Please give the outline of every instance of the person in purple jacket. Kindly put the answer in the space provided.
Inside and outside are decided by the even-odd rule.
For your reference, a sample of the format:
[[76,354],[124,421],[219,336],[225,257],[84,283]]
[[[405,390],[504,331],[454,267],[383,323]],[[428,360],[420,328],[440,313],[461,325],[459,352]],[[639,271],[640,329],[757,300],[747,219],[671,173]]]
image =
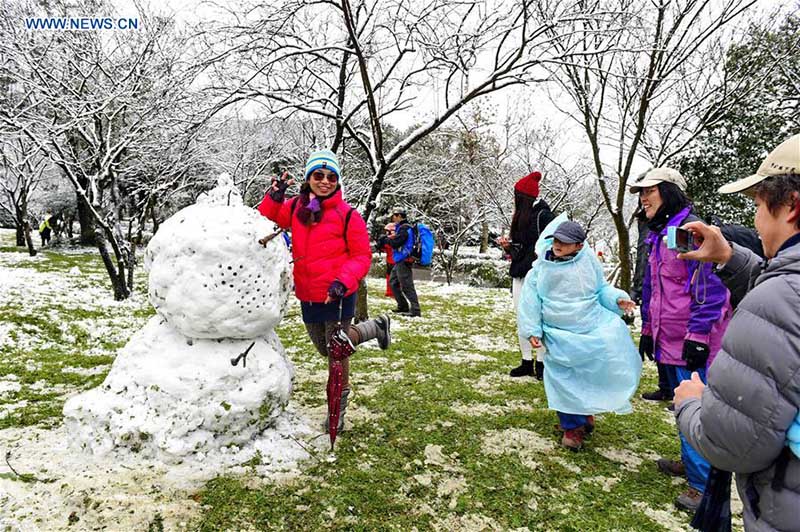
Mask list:
[[[643,321],[640,348],[655,356],[656,361],[664,365],[671,389],[676,388],[683,380],[690,380],[693,371],[697,371],[704,382],[706,370],[721,347],[721,341],[731,316],[730,293],[708,264],[677,259],[678,251],[667,249],[666,238],[668,226],[680,226],[700,219],[692,213],[692,205],[685,193],[686,181],[677,170],[663,167],[651,170],[630,185],[631,193],[638,193],[650,233],[646,240],[649,251],[649,257],[643,280],[641,313]],[[657,462],[658,468],[666,474],[688,477],[689,488],[676,499],[675,504],[681,509],[695,511],[702,498],[710,467],[707,461],[690,445],[679,431],[681,443],[681,462],[661,458]]]

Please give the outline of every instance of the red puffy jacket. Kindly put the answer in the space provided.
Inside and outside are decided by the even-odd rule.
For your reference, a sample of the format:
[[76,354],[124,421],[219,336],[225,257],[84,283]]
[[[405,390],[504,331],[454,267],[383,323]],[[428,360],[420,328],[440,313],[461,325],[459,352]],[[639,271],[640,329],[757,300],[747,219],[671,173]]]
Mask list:
[[[281,203],[274,201],[267,193],[258,208],[260,213],[284,229],[291,228],[292,238],[293,272],[296,296],[301,301],[319,303],[326,301],[328,288],[334,280],[340,281],[347,289],[346,295],[356,293],[359,283],[368,273],[371,263],[371,250],[366,225],[361,215],[342,199],[340,188],[332,196],[322,201],[322,216],[319,222],[308,226],[302,223],[297,216],[300,205],[296,205],[292,214],[292,206],[300,197],[290,198]],[[344,233],[346,215],[353,210],[348,223],[346,241]]]

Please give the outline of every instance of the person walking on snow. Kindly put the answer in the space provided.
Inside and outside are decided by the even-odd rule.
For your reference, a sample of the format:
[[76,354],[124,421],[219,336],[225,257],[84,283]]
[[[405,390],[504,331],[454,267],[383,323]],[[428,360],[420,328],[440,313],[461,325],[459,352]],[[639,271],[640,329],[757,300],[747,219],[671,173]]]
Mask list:
[[390,287],[398,306],[393,311],[409,317],[421,317],[421,310],[414,283],[412,266],[415,259],[411,256],[414,240],[414,229],[408,221],[406,212],[400,208],[392,212],[391,222],[385,229],[393,235],[386,237],[386,242],[393,248],[392,257],[395,263],[390,276]]
[[582,227],[562,214],[546,227],[536,248],[539,255],[525,279],[517,315],[519,336],[527,338],[533,348],[547,347],[544,362],[544,384],[549,408],[557,411],[560,427],[564,432],[561,442],[563,446],[576,451],[582,447],[585,435],[595,430],[594,414],[605,412],[628,413],[632,411],[630,399],[637,389],[641,371],[641,361],[626,325],[620,318],[624,311],[632,312],[635,306],[626,293],[609,285],[605,278],[602,267],[591,250],[583,245],[586,237]]
[[51,224],[51,215],[48,213],[46,213],[43,220],[39,226],[38,230],[40,234],[41,242],[42,247],[50,243],[51,238],[52,227]]
[[[540,172],[534,171],[516,182],[514,189],[515,206],[510,229],[510,239],[503,237],[497,238],[497,243],[511,256],[510,275],[512,279],[512,293],[514,309],[518,312],[519,300],[525,277],[536,258],[535,245],[545,227],[553,220],[555,216],[546,202],[539,197],[539,184],[542,176]],[[520,365],[510,371],[510,377],[534,376],[541,381],[544,368],[543,362],[544,348],[536,349],[536,362],[534,367],[532,347],[526,337],[518,336],[518,340],[522,357]]]
[[[666,167],[653,169],[639,177],[630,187],[631,192],[639,195],[649,232],[646,242],[648,247],[648,266],[645,270],[642,289],[642,327],[639,352],[663,364],[670,388],[675,389],[682,381],[690,379],[692,371],[697,371],[704,381],[706,372],[720,348],[721,340],[731,316],[730,294],[709,265],[679,259],[676,251],[667,248],[666,239],[668,228],[699,220],[692,212],[692,205],[685,193],[686,181],[678,171]],[[684,510],[695,511],[701,501],[710,469],[708,462],[688,443],[683,433],[679,433],[682,460],[678,462],[664,458],[657,460],[657,466],[663,473],[688,479],[689,488],[676,498],[675,505]]]
[[[371,254],[368,231],[360,214],[343,200],[340,182],[340,167],[335,154],[329,150],[319,150],[310,155],[305,167],[305,181],[301,186],[299,195],[285,200],[285,191],[292,183],[286,171],[280,178],[274,179],[258,208],[259,212],[283,229],[291,229],[292,239],[293,273],[296,295],[301,304],[302,317],[309,336],[316,349],[332,363],[327,348],[332,334],[340,323],[354,346],[376,338],[381,349],[387,349],[391,342],[389,316],[383,316],[350,326],[355,310],[356,294],[360,281],[367,275],[371,262]],[[349,357],[342,360],[343,372],[343,387],[338,430],[342,430],[349,392]]]

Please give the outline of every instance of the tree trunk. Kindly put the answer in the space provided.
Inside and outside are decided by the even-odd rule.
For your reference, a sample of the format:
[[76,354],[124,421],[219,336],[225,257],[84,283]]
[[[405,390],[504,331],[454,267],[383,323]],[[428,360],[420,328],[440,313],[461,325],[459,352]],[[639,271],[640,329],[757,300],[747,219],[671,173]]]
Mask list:
[[77,195],[77,211],[80,228],[80,239],[79,241],[81,245],[98,245],[96,236],[94,220],[90,209],[81,195]]
[[619,244],[618,254],[620,271],[617,286],[626,292],[630,292],[631,286],[630,238],[630,237],[621,208],[620,211],[612,216],[618,236]]
[[488,221],[484,220],[481,225],[481,239],[479,253],[484,254],[488,252],[489,240],[489,226]]
[[65,221],[66,226],[65,226],[67,234],[70,239],[72,239],[74,235],[73,230],[73,225],[75,220],[75,216],[72,212]]
[[102,229],[97,228],[95,238],[100,255],[111,280],[114,293],[115,300],[120,301],[127,299],[130,295],[130,291],[127,286],[125,272],[123,265],[118,263],[119,270],[115,265],[110,253],[109,246],[106,236],[101,233]]
[[32,229],[29,222],[25,220],[24,234],[30,256],[35,256],[37,253],[31,235]]
[[16,247],[22,247],[26,246],[25,230],[24,225],[19,223],[20,222],[15,222],[16,238]]
[[155,207],[153,207],[150,212],[153,225],[153,235],[155,235],[158,230],[160,226],[160,223],[158,219]]
[[369,319],[368,310],[367,285],[366,279],[362,279],[359,284],[357,295],[356,306],[354,320],[356,323],[365,321]]
[[26,240],[25,235],[27,215],[27,202],[20,202],[15,205],[15,217],[16,241],[16,246],[21,247],[26,246]]

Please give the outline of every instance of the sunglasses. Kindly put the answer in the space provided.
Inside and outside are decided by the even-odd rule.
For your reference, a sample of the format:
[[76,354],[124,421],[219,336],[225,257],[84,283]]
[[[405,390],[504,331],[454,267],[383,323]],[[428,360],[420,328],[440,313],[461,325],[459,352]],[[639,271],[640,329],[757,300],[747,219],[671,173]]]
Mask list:
[[338,176],[334,173],[327,174],[327,175],[320,172],[315,172],[311,174],[311,179],[317,182],[322,182],[320,181],[326,180],[330,183],[334,183],[334,184],[338,182]]

